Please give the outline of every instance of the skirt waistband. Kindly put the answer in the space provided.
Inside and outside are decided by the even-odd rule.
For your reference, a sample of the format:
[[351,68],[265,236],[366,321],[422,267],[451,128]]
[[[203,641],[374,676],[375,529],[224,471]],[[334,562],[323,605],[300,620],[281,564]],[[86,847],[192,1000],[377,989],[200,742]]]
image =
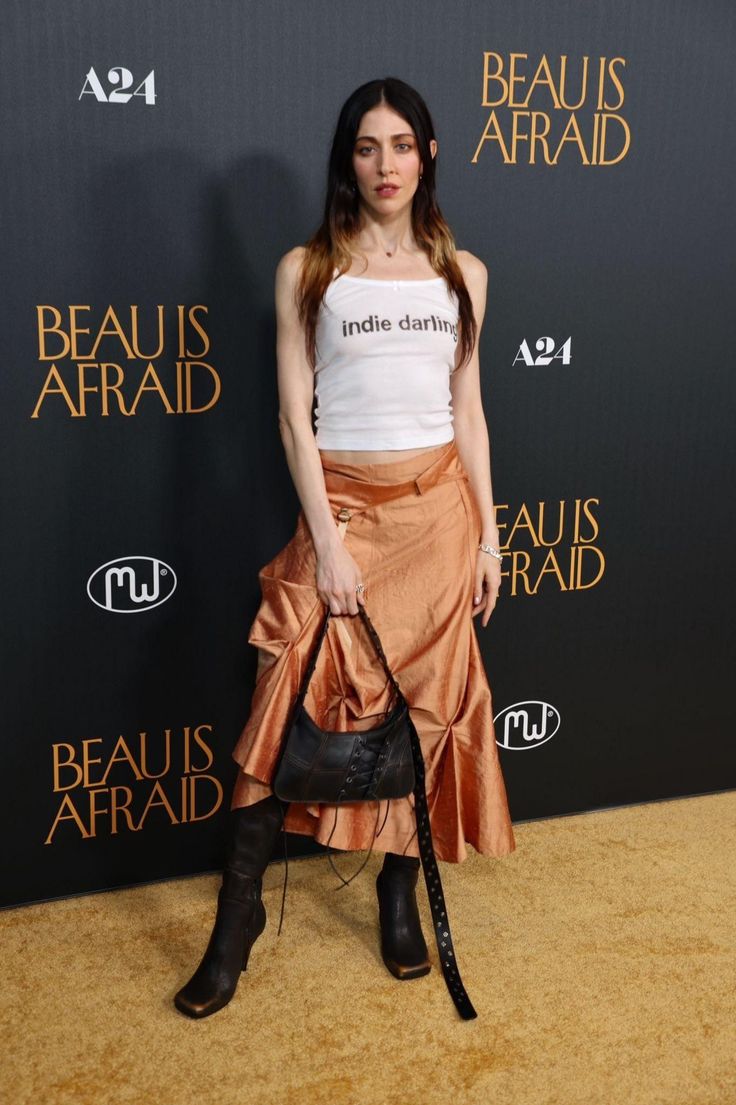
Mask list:
[[[338,520],[346,522],[352,514],[378,504],[409,495],[422,495],[438,484],[454,480],[469,479],[462,465],[454,439],[439,448],[439,455],[427,461],[425,468],[420,467],[426,458],[419,454],[409,460],[393,462],[383,465],[359,464],[344,464],[323,460],[322,464],[326,490],[331,505],[336,508]],[[380,482],[375,479],[376,468],[385,470],[380,474],[395,478]],[[413,471],[417,473],[411,478],[404,478]],[[428,450],[427,457],[432,456]]]

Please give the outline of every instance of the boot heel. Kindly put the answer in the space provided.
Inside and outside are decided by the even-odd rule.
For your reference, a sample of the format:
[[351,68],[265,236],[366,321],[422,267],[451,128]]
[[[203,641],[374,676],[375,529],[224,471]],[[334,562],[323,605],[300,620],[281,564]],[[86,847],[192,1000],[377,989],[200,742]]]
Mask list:
[[248,962],[251,950],[255,942],[265,929],[266,919],[265,907],[260,900],[258,911],[252,927],[248,933],[245,940],[241,973],[247,969]]
[[254,941],[247,941],[245,945],[241,973],[246,970],[251,949]]

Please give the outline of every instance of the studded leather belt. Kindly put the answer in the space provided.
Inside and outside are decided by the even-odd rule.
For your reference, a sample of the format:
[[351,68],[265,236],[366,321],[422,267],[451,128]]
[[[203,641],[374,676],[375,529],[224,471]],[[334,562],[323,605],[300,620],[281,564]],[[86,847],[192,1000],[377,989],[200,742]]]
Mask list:
[[425,786],[425,768],[418,735],[410,716],[411,743],[415,769],[415,782],[414,793],[419,851],[428,895],[434,930],[442,971],[448,990],[461,1018],[465,1020],[476,1018],[477,1014],[461,980],[456,958],[439,871],[433,848],[430,821]]

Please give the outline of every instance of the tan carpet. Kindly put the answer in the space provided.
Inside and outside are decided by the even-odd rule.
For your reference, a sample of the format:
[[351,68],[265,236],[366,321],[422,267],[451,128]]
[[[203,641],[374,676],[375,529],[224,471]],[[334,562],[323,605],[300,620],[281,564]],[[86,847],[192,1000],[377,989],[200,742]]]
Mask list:
[[[400,983],[387,973],[378,954],[374,879],[381,861],[376,853],[356,881],[339,891],[325,856],[291,862],[284,930],[276,937],[283,867],[271,864],[263,882],[269,921],[230,1005],[210,1018],[195,1022],[177,1013],[170,999],[196,966],[210,931],[218,878],[208,875],[0,912],[3,955],[1,1101],[50,1105],[284,1103],[346,1105],[494,1103],[512,1105],[736,1105],[736,791],[714,795],[516,825],[517,851],[499,862],[471,853],[464,865],[440,864],[461,971],[479,1017],[470,1023],[459,1020],[440,975],[423,881],[418,896],[434,966],[425,978]],[[339,869],[351,872],[363,854],[337,857]]]

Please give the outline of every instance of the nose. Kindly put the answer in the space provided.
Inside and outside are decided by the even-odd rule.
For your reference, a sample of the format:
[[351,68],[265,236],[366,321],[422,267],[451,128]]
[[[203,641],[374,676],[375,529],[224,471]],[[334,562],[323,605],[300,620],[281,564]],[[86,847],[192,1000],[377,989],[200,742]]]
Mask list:
[[379,169],[382,175],[387,175],[393,171],[393,149],[390,147],[382,147],[381,151]]

